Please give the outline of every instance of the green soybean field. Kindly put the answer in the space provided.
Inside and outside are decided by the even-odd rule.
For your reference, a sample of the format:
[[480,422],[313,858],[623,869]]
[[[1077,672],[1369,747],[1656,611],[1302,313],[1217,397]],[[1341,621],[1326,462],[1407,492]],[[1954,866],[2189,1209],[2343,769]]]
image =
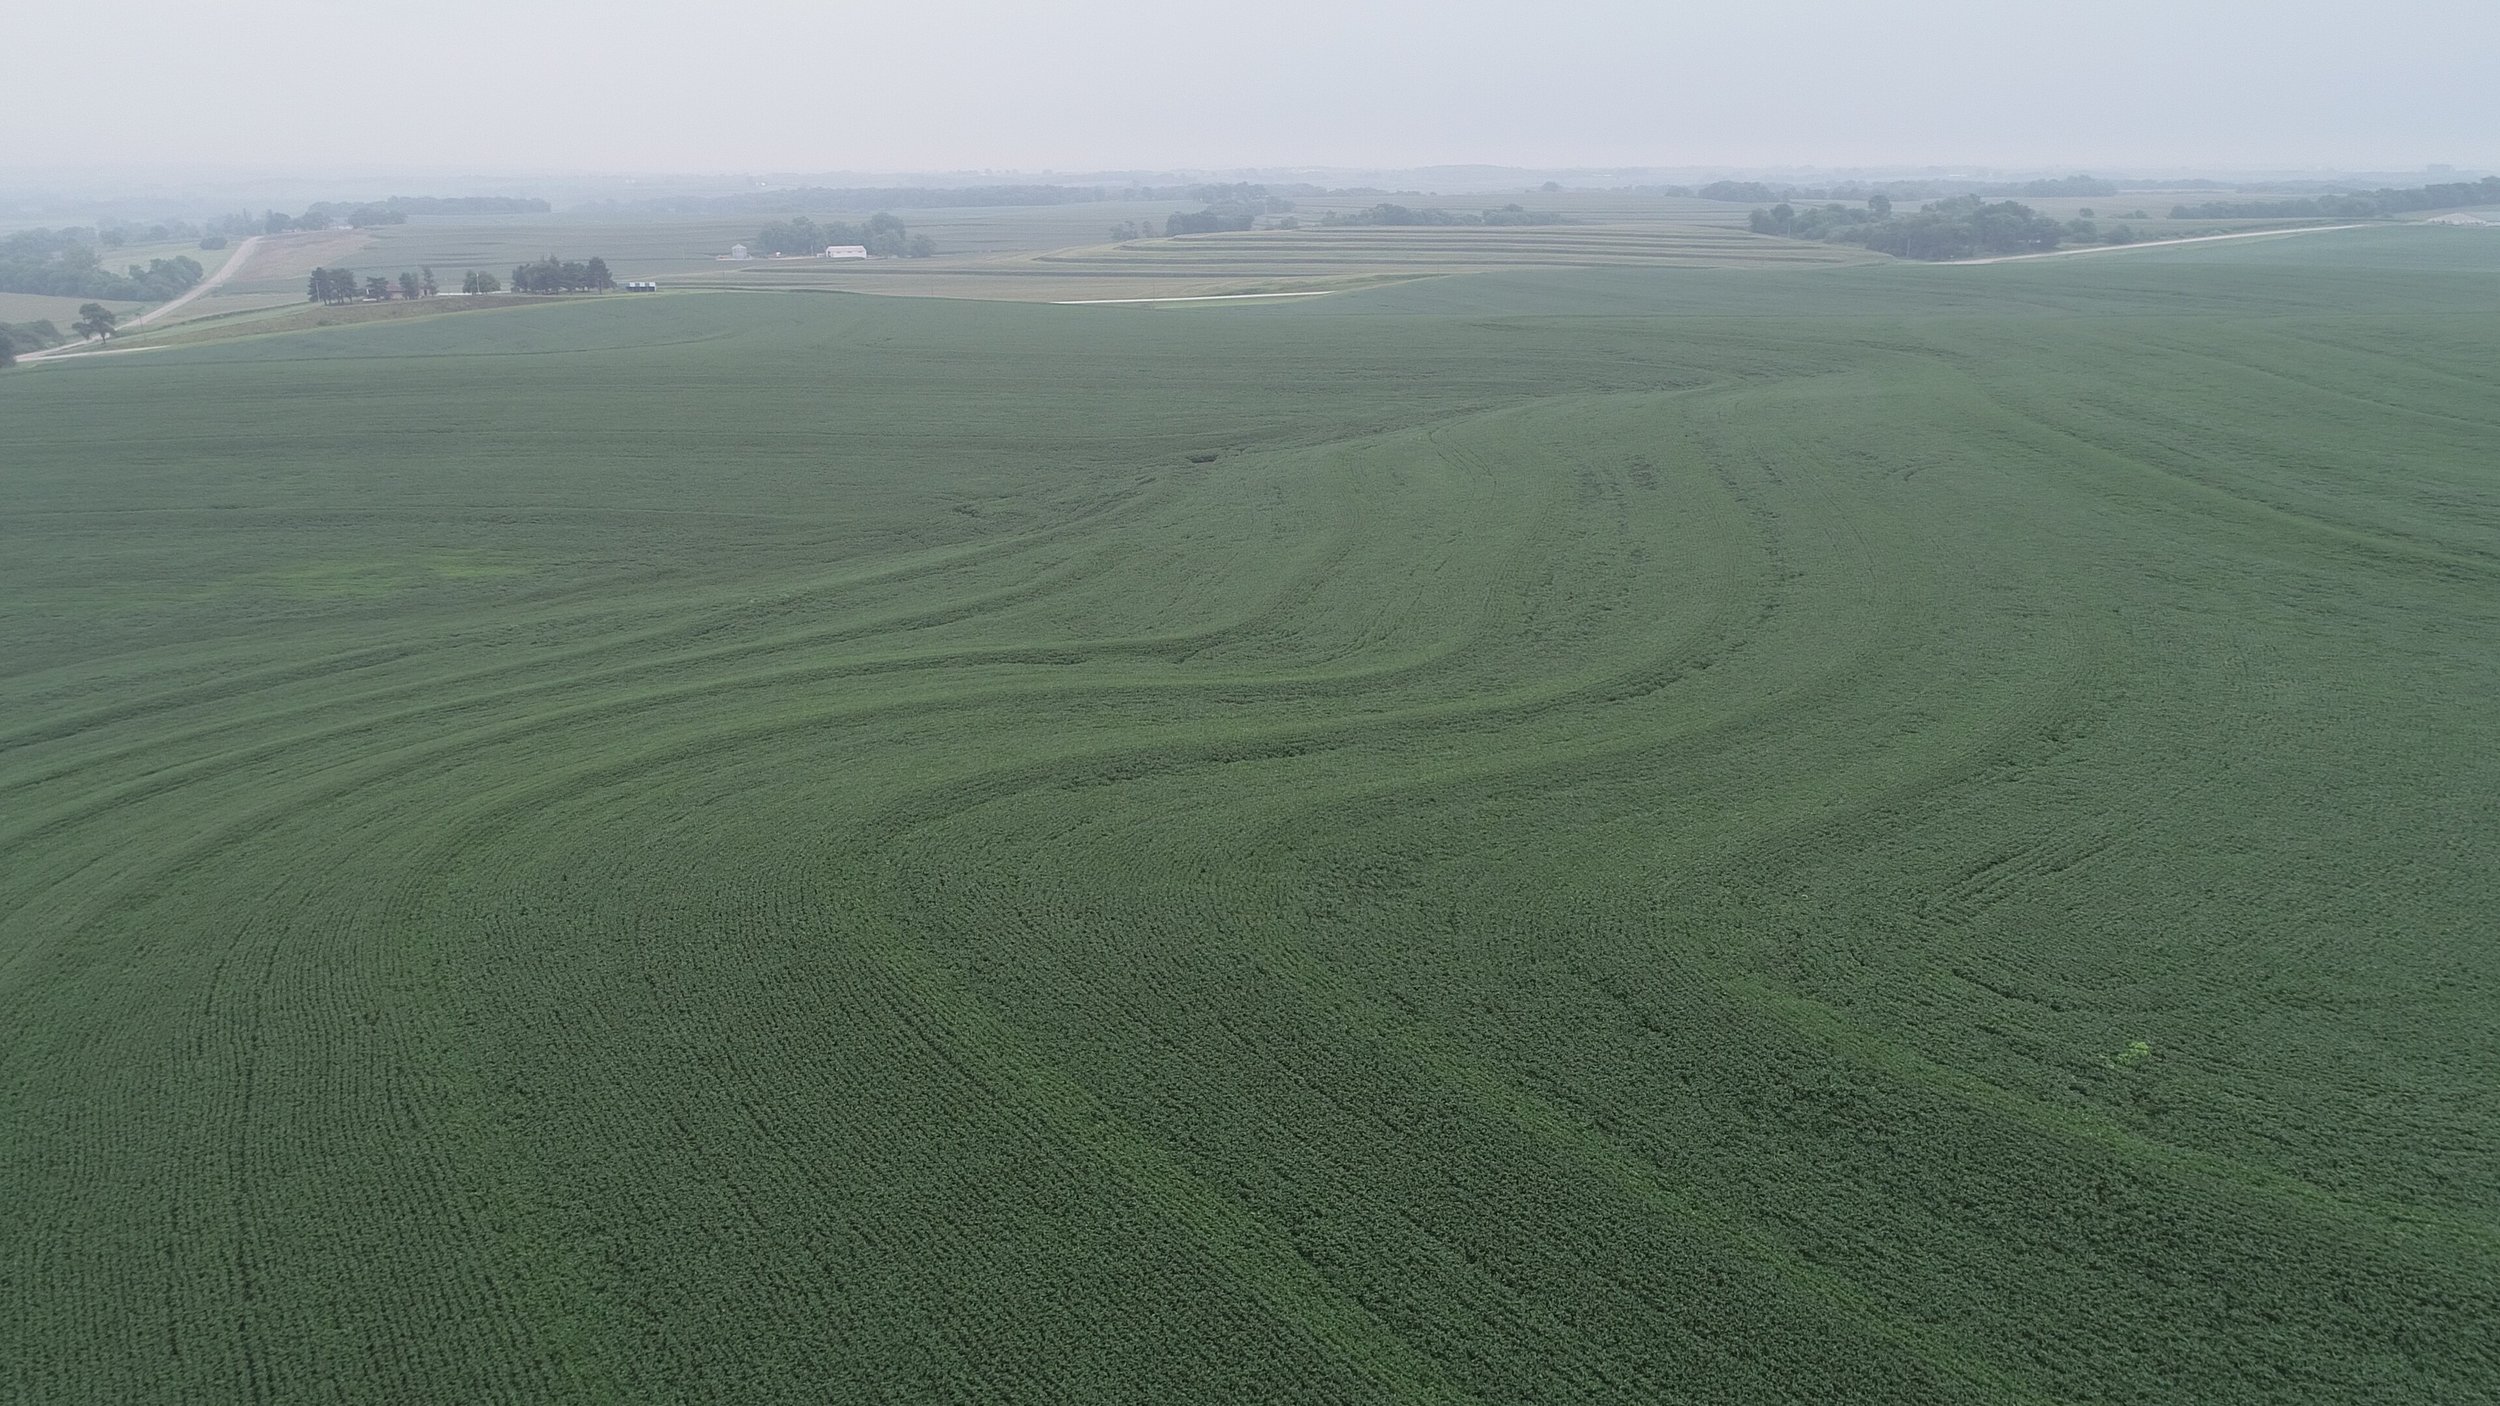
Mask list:
[[2392,227],[1984,267],[1519,267],[1271,303],[1102,308],[764,290],[620,295],[50,362],[0,374],[0,1400],[11,1402],[2477,1403],[2500,1393],[2500,237]]

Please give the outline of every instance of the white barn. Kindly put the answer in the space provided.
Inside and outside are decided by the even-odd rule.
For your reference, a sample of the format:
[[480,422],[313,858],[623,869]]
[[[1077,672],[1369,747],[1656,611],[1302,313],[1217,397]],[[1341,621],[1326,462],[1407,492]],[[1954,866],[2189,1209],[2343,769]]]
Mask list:
[[828,259],[866,259],[870,257],[868,250],[864,246],[852,245],[832,245],[825,249],[822,257]]

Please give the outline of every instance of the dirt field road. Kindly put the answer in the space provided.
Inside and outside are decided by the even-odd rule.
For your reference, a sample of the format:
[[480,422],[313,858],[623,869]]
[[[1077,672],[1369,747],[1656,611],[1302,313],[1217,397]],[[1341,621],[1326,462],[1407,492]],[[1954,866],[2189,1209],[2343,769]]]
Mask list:
[[[121,325],[121,331],[143,326],[161,319],[220,287],[249,262],[260,247],[264,236],[252,236],[245,239],[216,271],[179,296],[133,317]],[[24,354],[17,359],[22,363],[74,354],[94,348],[94,343],[83,340],[48,349]]]

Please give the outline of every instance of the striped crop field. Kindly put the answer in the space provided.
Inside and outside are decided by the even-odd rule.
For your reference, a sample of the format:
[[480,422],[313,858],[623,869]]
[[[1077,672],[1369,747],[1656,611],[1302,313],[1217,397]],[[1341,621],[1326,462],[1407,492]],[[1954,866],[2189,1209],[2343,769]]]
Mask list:
[[[574,300],[22,366],[0,383],[0,1400],[12,1402],[957,1402],[2468,1403],[2493,1399],[2500,1324],[2500,243],[2472,231],[2381,229],[1990,267],[1511,267],[1306,300],[1164,309],[738,292]],[[1168,257],[1325,258],[1333,230]]]
[[1450,274],[1518,269],[1627,268],[1823,268],[1880,261],[1862,249],[1754,235],[1735,228],[1653,225],[1497,227],[1318,227],[1217,233],[930,261],[878,261],[847,266],[808,261],[738,265],[700,278],[704,284],[754,289],[829,288],[847,291],[1032,300],[1098,296],[1219,294],[1278,289],[1334,289]]

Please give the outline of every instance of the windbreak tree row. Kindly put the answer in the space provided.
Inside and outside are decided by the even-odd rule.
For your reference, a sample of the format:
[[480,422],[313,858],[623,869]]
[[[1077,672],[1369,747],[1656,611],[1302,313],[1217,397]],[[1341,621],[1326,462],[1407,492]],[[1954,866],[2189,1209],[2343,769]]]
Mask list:
[[349,269],[315,268],[308,277],[307,300],[318,303],[339,304],[361,301],[388,301],[394,298],[413,300],[436,296],[439,290],[432,268],[427,267],[418,272],[403,271],[394,279],[379,275],[366,277],[360,282],[357,274]]

